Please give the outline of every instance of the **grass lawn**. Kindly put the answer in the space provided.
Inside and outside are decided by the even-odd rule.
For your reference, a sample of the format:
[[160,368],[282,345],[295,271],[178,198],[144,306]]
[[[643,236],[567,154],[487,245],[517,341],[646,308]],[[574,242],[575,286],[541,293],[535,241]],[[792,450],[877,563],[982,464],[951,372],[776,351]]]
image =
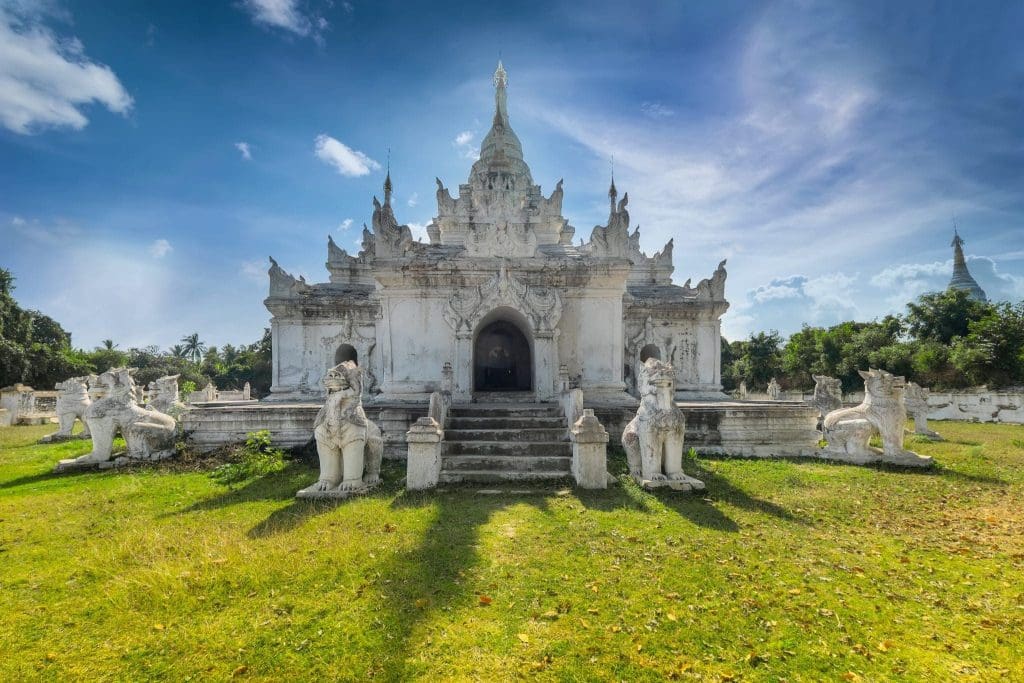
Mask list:
[[0,428],[0,679],[225,680],[401,679],[714,680],[1024,680],[1024,426],[932,423],[949,441],[934,444],[908,436],[907,447],[935,457],[940,466],[931,472],[849,466],[804,460],[761,461],[699,458],[686,471],[707,481],[707,494],[645,493],[628,483],[600,492],[576,491],[567,485],[515,487],[528,492],[485,495],[476,487],[409,495],[398,486],[402,467],[385,467],[386,485],[367,497],[330,504],[295,501],[294,493],[317,477],[314,466],[294,460],[284,470],[229,487],[182,465],[60,475],[49,473],[58,459],[88,452],[89,441],[40,446],[33,442],[56,426]]

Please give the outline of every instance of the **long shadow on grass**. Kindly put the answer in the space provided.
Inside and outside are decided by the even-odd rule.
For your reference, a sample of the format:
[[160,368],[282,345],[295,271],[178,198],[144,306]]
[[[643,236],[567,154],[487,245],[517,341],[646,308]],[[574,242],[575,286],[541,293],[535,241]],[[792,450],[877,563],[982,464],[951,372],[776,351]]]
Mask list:
[[275,473],[252,479],[240,486],[230,488],[224,492],[196,502],[185,508],[168,513],[176,515],[200,511],[214,510],[242,503],[257,501],[293,499],[297,491],[310,483],[317,474],[301,461],[289,461],[285,468]]
[[393,508],[435,508],[437,513],[415,547],[397,554],[379,570],[379,575],[388,579],[373,586],[381,595],[379,621],[375,629],[389,655],[380,664],[379,672],[381,680],[405,680],[416,676],[418,672],[410,667],[415,629],[434,612],[478,605],[481,597],[469,593],[464,586],[466,572],[480,561],[477,546],[480,530],[496,512],[506,507],[526,503],[547,509],[548,493],[484,495],[467,488],[458,487],[451,490],[419,493],[401,492],[392,503]]

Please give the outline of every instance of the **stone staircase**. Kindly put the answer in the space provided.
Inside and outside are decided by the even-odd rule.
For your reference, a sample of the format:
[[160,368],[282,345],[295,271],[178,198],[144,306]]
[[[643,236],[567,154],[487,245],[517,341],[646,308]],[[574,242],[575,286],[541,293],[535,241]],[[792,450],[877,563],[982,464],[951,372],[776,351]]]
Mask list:
[[465,482],[496,482],[562,478],[570,476],[571,446],[566,439],[566,422],[561,408],[556,404],[516,403],[488,404],[454,404],[450,410],[443,443],[440,481],[444,483]]

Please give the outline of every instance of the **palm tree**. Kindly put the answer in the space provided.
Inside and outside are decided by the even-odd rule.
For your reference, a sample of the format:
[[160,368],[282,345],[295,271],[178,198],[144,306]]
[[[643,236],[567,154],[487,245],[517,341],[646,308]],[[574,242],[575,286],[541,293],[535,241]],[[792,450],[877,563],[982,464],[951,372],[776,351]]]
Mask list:
[[199,340],[198,333],[193,333],[182,338],[181,341],[184,345],[185,356],[190,358],[194,362],[199,362],[206,349],[206,345]]
[[101,342],[103,349],[108,350],[114,350],[117,346],[112,339],[106,339]]
[[170,353],[173,357],[178,358],[186,358],[187,354],[186,350],[184,346],[180,344],[175,344],[170,349]]

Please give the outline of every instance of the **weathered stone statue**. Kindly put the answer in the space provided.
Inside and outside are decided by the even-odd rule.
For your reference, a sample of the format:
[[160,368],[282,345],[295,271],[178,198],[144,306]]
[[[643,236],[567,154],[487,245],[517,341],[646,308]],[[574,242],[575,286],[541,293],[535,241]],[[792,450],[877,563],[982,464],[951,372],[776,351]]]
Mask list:
[[941,440],[942,438],[938,433],[928,428],[927,421],[929,409],[928,402],[930,390],[912,382],[908,382],[904,391],[905,405],[907,413],[914,422],[914,433],[932,439]]
[[776,378],[772,377],[768,385],[767,389],[767,393],[770,400],[775,401],[780,400],[781,396],[781,387],[776,380]]
[[135,369],[113,368],[99,375],[99,383],[105,388],[105,396],[91,404],[85,412],[85,421],[89,426],[93,443],[92,452],[78,458],[60,461],[54,471],[93,466],[103,466],[111,460],[113,440],[119,430],[127,444],[126,460],[159,460],[173,455],[177,424],[174,418],[155,410],[142,408],[136,402],[136,386],[131,374]]
[[320,464],[320,476],[317,482],[297,493],[298,498],[342,498],[367,491],[380,482],[379,474],[383,448],[383,443],[380,429],[366,417],[362,404],[362,380],[360,368],[352,361],[345,361],[329,370],[323,379],[323,384],[328,393],[325,404],[319,411],[314,424],[314,432]]
[[[885,371],[872,369],[867,372],[858,371],[865,381],[865,398],[860,406],[837,410],[826,415],[823,424],[823,435],[828,444],[822,452],[822,457],[859,464],[882,462],[906,466],[928,467],[934,463],[932,458],[904,450],[903,444],[906,409],[904,403],[904,378]],[[869,446],[869,440],[876,433],[882,440],[883,448],[879,450]]]
[[675,385],[675,369],[669,364],[651,357],[640,366],[638,378],[640,405],[634,418],[625,428],[622,438],[631,475],[643,488],[654,488],[668,486],[676,490],[704,490],[704,483],[683,473],[682,463],[685,427],[685,417],[674,401]]
[[819,414],[823,417],[829,413],[840,408],[842,404],[841,397],[841,380],[827,376],[821,375],[812,375],[815,385],[812,404],[819,412]]
[[180,375],[159,377],[148,385],[149,393],[149,406],[158,411],[169,415],[178,421],[183,413],[189,407],[179,400],[178,379]]
[[[38,443],[47,443],[79,438],[85,439],[90,437],[90,429],[85,420],[85,413],[92,402],[89,396],[88,385],[90,380],[95,381],[96,376],[74,377],[56,384],[55,388],[57,392],[56,409],[59,425],[59,431],[41,438]],[[84,428],[80,434],[72,435],[72,430],[76,419],[81,420]]]
[[748,390],[745,381],[741,380],[737,392],[737,397],[741,400],[746,400],[748,396]]

